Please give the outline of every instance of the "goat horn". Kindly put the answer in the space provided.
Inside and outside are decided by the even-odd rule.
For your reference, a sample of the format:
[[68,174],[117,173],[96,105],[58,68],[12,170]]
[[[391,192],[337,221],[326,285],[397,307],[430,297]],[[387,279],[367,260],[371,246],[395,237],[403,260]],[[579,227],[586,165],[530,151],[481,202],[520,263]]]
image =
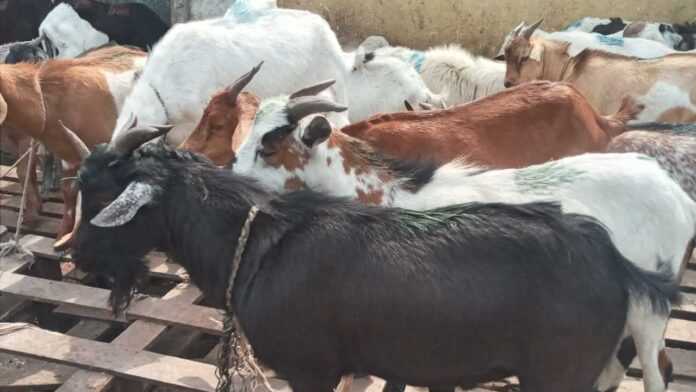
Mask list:
[[311,86],[306,87],[297,91],[290,95],[289,99],[293,99],[301,97],[312,96],[316,95],[333,85],[335,82],[335,80],[331,79],[316,84]]
[[414,111],[414,109],[413,107],[408,100],[404,100],[404,105],[407,111]]
[[70,129],[60,120],[59,121],[60,126],[62,127],[70,142],[72,144],[79,156],[81,161],[85,159],[86,157],[90,155],[90,150],[82,140]]
[[512,37],[517,37],[525,26],[527,24],[523,21],[515,27],[512,32]]
[[433,110],[436,108],[431,104],[423,102],[419,102],[419,105],[422,110]]
[[137,118],[132,111],[131,113],[130,111],[128,118],[117,133],[117,134],[121,134],[124,133],[137,125]]
[[329,100],[317,97],[301,97],[299,98],[291,99],[286,106],[286,110],[288,119],[291,123],[296,124],[305,117],[315,113],[334,112],[342,112],[348,109],[346,106],[341,105]]
[[142,127],[131,129],[120,135],[110,143],[108,149],[120,155],[127,155],[145,143],[163,135],[170,131],[174,127],[170,125],[165,125],[163,126]]
[[523,30],[524,31],[520,34],[527,40],[531,38],[533,33],[536,31],[539,26],[543,23],[544,19],[543,18],[538,21],[532,25]]
[[264,63],[262,60],[259,64],[254,67],[247,73],[243,75],[239,78],[230,86],[226,90],[230,98],[236,101],[236,99],[243,90],[251,81],[260,69]]

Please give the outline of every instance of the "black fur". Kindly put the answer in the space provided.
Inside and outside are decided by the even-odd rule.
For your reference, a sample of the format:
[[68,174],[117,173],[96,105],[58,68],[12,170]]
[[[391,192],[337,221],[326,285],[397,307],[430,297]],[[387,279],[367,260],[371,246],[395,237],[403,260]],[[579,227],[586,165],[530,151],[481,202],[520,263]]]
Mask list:
[[[651,297],[659,308],[667,306],[672,289],[669,277],[640,271],[618,253],[605,229],[590,217],[562,213],[558,205],[547,203],[516,205],[472,203],[423,212],[367,206],[305,190],[275,197],[266,193],[253,181],[216,168],[206,159],[159,145],[146,145],[130,156],[117,156],[100,146],[83,164],[79,176],[84,220],[78,231],[74,257],[79,266],[114,278],[112,304],[116,310],[127,304],[133,287],[145,276],[144,257],[150,250],[161,249],[187,269],[193,281],[214,304],[221,305],[239,232],[251,205],[260,206],[234,288],[234,309],[259,359],[288,379],[294,391],[331,391],[343,373],[367,373],[405,384],[439,387],[466,386],[517,374],[524,390],[588,392],[613,352],[624,329],[629,295]],[[97,228],[88,222],[132,181],[147,182],[160,190],[154,204],[142,208],[130,223],[114,228]]]
[[679,46],[675,49],[683,51],[693,50],[696,49],[696,23],[685,23],[683,24],[673,24],[674,31],[682,37],[682,41]]
[[164,22],[157,14],[146,5],[138,3],[121,3],[118,7],[127,7],[129,15],[114,15],[109,12],[112,5],[94,1],[89,5],[76,8],[80,17],[88,21],[94,28],[107,34],[111,40],[123,45],[131,45],[146,50],[150,49],[169,29],[169,24]]
[[604,35],[610,35],[624,30],[627,25],[621,18],[617,17],[610,18],[610,23],[602,25],[598,25],[593,28],[592,33],[598,33]]
[[633,337],[627,337],[622,340],[619,350],[617,353],[617,358],[624,369],[628,370],[630,365],[637,355],[635,343]]
[[41,47],[25,43],[18,43],[11,46],[8,54],[5,60],[5,63],[10,64],[14,64],[22,62],[29,62],[33,63],[42,61],[48,59],[48,55]]

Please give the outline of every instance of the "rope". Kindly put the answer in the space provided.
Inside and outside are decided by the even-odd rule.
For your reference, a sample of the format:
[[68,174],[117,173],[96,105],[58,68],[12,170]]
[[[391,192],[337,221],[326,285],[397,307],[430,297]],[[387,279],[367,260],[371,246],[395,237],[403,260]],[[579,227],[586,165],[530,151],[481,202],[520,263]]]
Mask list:
[[20,208],[17,221],[14,237],[12,240],[2,243],[0,243],[0,256],[4,257],[16,252],[26,255],[30,255],[30,253],[21,246],[19,242],[19,238],[24,218],[24,213],[28,187],[30,180],[35,153],[35,139],[32,138],[29,149],[29,161],[27,166],[20,204]]
[[27,151],[19,158],[13,163],[11,167],[6,170],[1,176],[0,174],[0,179],[4,179],[12,170],[18,166],[20,162],[30,154],[31,150],[27,148]]
[[252,206],[240,233],[234,255],[232,267],[225,296],[225,313],[223,323],[223,333],[221,339],[221,348],[218,358],[218,365],[216,371],[218,382],[215,392],[227,392],[232,391],[233,384],[232,377],[232,369],[242,376],[244,382],[244,374],[251,376],[251,383],[243,382],[242,391],[256,390],[256,382],[260,379],[265,387],[270,391],[271,387],[265,375],[256,362],[252,349],[244,335],[237,318],[234,314],[232,305],[234,285],[251,230],[251,226],[259,210],[257,206]]

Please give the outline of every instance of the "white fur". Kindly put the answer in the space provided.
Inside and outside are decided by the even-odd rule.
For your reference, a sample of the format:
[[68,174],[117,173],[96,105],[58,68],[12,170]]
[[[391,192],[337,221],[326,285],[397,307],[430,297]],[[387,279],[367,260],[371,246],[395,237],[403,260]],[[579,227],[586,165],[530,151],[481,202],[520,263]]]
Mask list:
[[[440,93],[450,106],[469,102],[475,99],[493,94],[504,89],[505,63],[474,55],[457,45],[446,45],[429,49],[421,54],[425,57],[419,73],[426,84],[433,92]],[[404,61],[409,62],[415,52],[411,49],[402,47],[388,47],[378,49],[375,53],[379,56],[390,56],[399,58]]]
[[44,50],[51,55],[55,54],[55,58],[73,58],[90,49],[107,44],[110,41],[107,35],[93,28],[90,23],[80,18],[76,11],[69,5],[65,3],[61,3],[54,8],[45,18],[40,25],[39,30],[39,34],[49,39],[51,43],[58,52],[53,54],[44,46]]
[[[601,25],[605,25],[611,23],[611,20],[607,18],[587,17],[583,17],[583,18],[572,23],[570,26],[562,31],[581,31],[591,33],[596,26]],[[631,23],[625,21],[623,23]]]
[[147,57],[134,59],[134,65],[132,69],[119,73],[103,70],[101,71],[104,75],[117,108],[117,113],[120,113],[123,107],[126,98],[132,90],[135,83],[135,78],[138,73],[142,71],[146,63]]
[[446,106],[445,99],[436,94],[432,93],[416,70],[410,65],[396,58],[385,56],[377,56],[366,62],[363,50],[358,50],[355,55],[354,65],[347,76],[349,112],[350,122],[357,122],[365,119],[377,113],[384,113],[399,112],[404,110],[404,101],[425,103],[442,108]]
[[[382,204],[418,210],[423,210],[466,202],[500,202],[517,204],[538,201],[560,201],[564,212],[585,214],[596,218],[607,227],[617,248],[628,259],[645,270],[658,271],[660,262],[667,263],[674,275],[680,271],[684,253],[696,232],[696,204],[653,159],[639,154],[587,154],[521,169],[483,171],[451,163],[438,169],[431,180],[415,193],[405,189],[399,179],[384,179],[390,175],[378,167],[359,175],[353,171],[346,173],[339,149],[324,143],[311,149],[308,165],[291,173],[266,165],[263,159],[252,153],[258,150],[262,136],[287,122],[276,114],[282,112],[282,103],[276,102],[277,106],[257,119],[252,134],[242,146],[233,170],[257,179],[272,191],[282,191],[286,180],[297,176],[310,188],[339,196],[356,198],[358,193],[379,190],[383,192]],[[654,314],[649,305],[639,301],[632,301],[628,312],[627,327],[636,342],[645,374],[646,392],[664,392],[656,355],[660,349],[667,318]],[[599,381],[606,387],[618,385],[624,374],[616,374],[617,365],[615,356]],[[302,129],[301,125],[292,135],[298,143]]]
[[684,108],[696,113],[696,106],[691,100],[689,91],[685,91],[682,86],[689,87],[689,81],[680,81],[682,75],[676,74],[671,75],[663,75],[664,80],[657,81],[644,96],[635,96],[636,100],[645,106],[645,109],[641,112],[636,120],[640,122],[653,121],[657,120],[663,113],[671,109],[678,108]]
[[[670,48],[677,49],[679,46],[683,39],[681,36],[673,31],[665,31],[664,33],[660,31],[660,26],[663,25],[671,27],[673,26],[667,23],[645,22],[645,28],[636,37],[656,41]],[[566,29],[563,31],[579,31],[591,33],[596,26],[601,25],[605,25],[611,23],[611,19],[591,17],[585,17],[573,23]],[[624,29],[616,34],[623,35],[623,32],[632,22],[624,20],[625,25]]]
[[[126,102],[115,129],[114,137],[118,136],[118,131],[132,112],[143,123],[168,123],[177,125],[167,139],[173,144],[179,144],[196,125],[211,95],[218,90],[231,84],[240,76],[263,60],[264,64],[259,73],[246,88],[262,98],[295,91],[307,86],[329,79],[336,79],[335,96],[338,102],[345,103],[345,65],[337,39],[326,21],[319,16],[305,11],[282,9],[269,9],[259,15],[253,22],[239,23],[229,18],[212,19],[175,25],[154,48],[140,78]],[[171,116],[167,119],[153,91],[153,87],[158,90]]]

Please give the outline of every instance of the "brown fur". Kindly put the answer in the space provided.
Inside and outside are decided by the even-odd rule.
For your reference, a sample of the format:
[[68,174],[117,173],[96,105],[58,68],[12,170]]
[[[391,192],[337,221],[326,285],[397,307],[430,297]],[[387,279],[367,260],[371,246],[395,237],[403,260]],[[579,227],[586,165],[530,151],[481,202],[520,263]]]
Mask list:
[[235,153],[246,138],[252,127],[259,104],[258,98],[251,93],[243,92],[233,101],[226,89],[215,95],[208,104],[200,121],[195,129],[184,141],[179,148],[204,154],[216,164],[222,166],[234,161]]
[[[528,40],[517,36],[506,49],[506,59],[507,67],[505,81],[508,87],[534,80],[564,81],[573,83],[600,113],[605,114],[617,112],[624,96],[631,96],[638,98],[644,95],[660,80],[670,80],[689,94],[692,102],[696,106],[696,54],[683,53],[670,55],[655,59],[644,60],[596,50],[587,49],[572,58],[567,54],[567,43],[539,38]],[[674,108],[663,113],[654,120],[669,122],[695,122],[696,114],[692,110]],[[543,52],[542,61],[536,61],[526,58],[534,48]]]
[[623,33],[624,38],[625,37],[638,37],[640,33],[644,30],[646,26],[646,22],[631,22],[625,29]]
[[[116,106],[102,71],[122,72],[133,68],[135,59],[147,55],[142,51],[115,46],[95,51],[76,59],[49,60],[40,64],[28,64],[0,65],[0,94],[7,103],[7,115],[4,122],[0,123],[0,132],[11,134],[17,140],[35,138],[60,159],[74,165],[79,164],[79,157],[59,127],[59,120],[73,130],[90,147],[109,140],[117,118]],[[63,188],[65,201],[65,213],[59,229],[59,237],[71,231],[74,212],[75,192],[66,184]],[[76,167],[64,174],[69,176],[76,171]]]
[[443,164],[459,158],[464,158],[473,163],[496,168],[522,167],[566,156],[603,151],[612,137],[624,131],[624,120],[632,117],[639,108],[627,104],[625,110],[610,117],[601,117],[574,87],[566,83],[535,82],[499,93],[471,103],[444,110],[424,112],[409,112],[380,115],[346,127],[341,130],[351,136],[365,140],[382,153],[401,159],[429,160]]

